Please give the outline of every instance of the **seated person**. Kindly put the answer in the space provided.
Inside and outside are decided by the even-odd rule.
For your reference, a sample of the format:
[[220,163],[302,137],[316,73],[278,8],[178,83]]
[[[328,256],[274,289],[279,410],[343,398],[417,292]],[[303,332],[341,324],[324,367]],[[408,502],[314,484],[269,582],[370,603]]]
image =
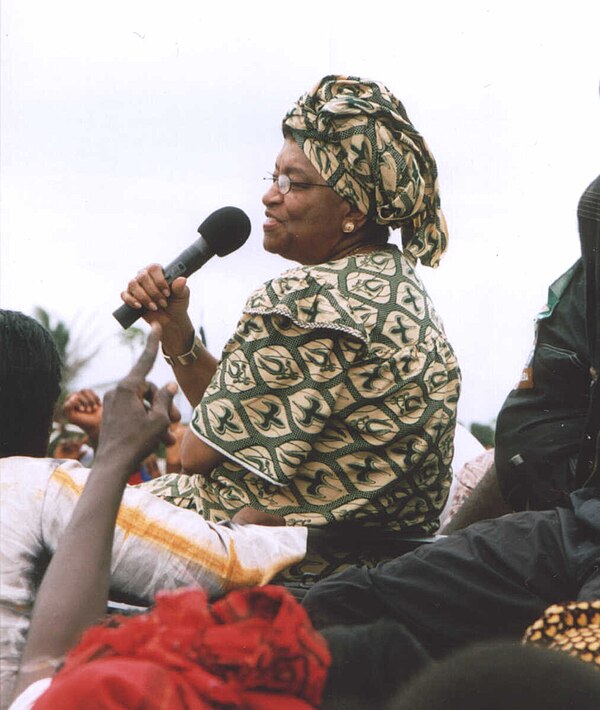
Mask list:
[[503,514],[512,510],[543,509],[566,503],[569,493],[585,483],[592,473],[595,443],[589,433],[599,427],[591,410],[591,392],[597,380],[598,370],[593,364],[593,353],[600,349],[596,312],[600,291],[600,278],[597,251],[600,247],[600,175],[586,189],[578,204],[578,219],[582,256],[570,269],[550,286],[547,306],[537,318],[535,347],[517,386],[508,396],[497,418],[495,441],[495,466],[443,532],[450,532],[478,520]]
[[[196,336],[188,314],[189,291],[183,277],[169,285],[157,263],[141,270],[121,296],[127,305],[144,311],[145,320],[163,325],[162,345],[180,385],[195,410],[190,429],[182,444],[182,464],[189,477],[167,476],[145,485],[156,494],[195,508],[208,520],[226,520],[243,508],[279,516],[289,525],[326,526],[338,523],[374,528],[429,534],[436,532],[449,489],[460,375],[457,363],[438,317],[415,269],[417,262],[436,267],[447,246],[447,230],[439,199],[436,163],[425,142],[409,121],[403,106],[382,84],[353,77],[328,76],[299,100],[283,120],[284,140],[265,196],[264,249],[301,264],[262,286],[249,297],[236,331],[217,363]],[[390,228],[402,231],[402,250],[388,242]],[[330,560],[314,560],[304,568],[323,573]]]
[[598,347],[598,323],[596,319],[596,304],[600,294],[600,277],[597,254],[600,243],[600,228],[598,214],[600,207],[600,176],[583,193],[578,208],[578,215],[582,257],[550,287],[547,306],[537,318],[536,341],[532,361],[528,363],[516,388],[508,397],[498,417],[496,436],[496,469],[500,488],[507,502],[516,510],[547,508],[562,501],[568,493],[585,482],[590,472],[590,459],[579,461],[580,446],[586,431],[593,424],[590,420],[590,392],[598,376],[598,369],[592,366],[592,354]]
[[[0,310],[0,486],[0,535],[1,543],[0,586],[0,708],[6,709],[29,625],[32,605],[41,575],[64,532],[89,474],[76,460],[45,459],[53,412],[60,390],[61,366],[57,349],[49,333],[34,320],[18,312]],[[115,591],[150,603],[157,590],[193,584],[201,586],[211,598],[232,588],[268,582],[280,569],[300,560],[306,550],[306,531],[300,528],[245,526],[234,523],[218,525],[204,520],[193,512],[183,510],[134,487],[127,487],[117,519],[112,558],[111,583]]]

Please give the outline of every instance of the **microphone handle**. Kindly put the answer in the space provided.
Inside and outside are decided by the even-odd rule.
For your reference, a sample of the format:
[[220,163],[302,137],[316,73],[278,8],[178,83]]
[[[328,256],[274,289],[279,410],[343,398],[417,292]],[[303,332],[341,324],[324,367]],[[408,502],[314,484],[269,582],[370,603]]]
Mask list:
[[186,249],[174,260],[167,265],[164,269],[164,274],[169,286],[177,278],[181,276],[187,277],[196,271],[208,261],[216,253],[201,235],[197,240]]
[[[170,286],[175,279],[181,276],[187,277],[196,271],[214,255],[214,251],[201,235],[191,246],[186,249],[174,260],[167,265],[164,269],[165,278]],[[144,314],[148,312],[147,308],[136,309],[124,303],[118,308],[112,314],[119,323],[124,329],[128,328]]]
[[135,309],[124,303],[120,307],[115,310],[112,314],[122,327],[124,329],[129,328],[140,317],[149,310],[144,307],[140,309]]

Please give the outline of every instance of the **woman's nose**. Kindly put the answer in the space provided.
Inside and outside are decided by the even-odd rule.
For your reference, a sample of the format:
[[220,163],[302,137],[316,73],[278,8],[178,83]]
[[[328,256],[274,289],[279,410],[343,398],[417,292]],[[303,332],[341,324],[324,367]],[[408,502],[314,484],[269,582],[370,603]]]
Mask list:
[[275,202],[280,202],[283,200],[283,196],[279,190],[276,181],[273,181],[269,186],[267,190],[264,194],[262,198],[262,203],[266,206]]

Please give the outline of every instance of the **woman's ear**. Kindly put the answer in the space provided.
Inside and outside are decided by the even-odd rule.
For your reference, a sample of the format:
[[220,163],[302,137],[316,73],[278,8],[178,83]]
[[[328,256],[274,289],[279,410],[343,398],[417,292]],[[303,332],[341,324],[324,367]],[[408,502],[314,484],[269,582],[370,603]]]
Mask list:
[[352,232],[356,232],[362,228],[367,221],[366,215],[354,207],[350,207],[349,211],[344,218],[344,223],[352,223],[353,227]]

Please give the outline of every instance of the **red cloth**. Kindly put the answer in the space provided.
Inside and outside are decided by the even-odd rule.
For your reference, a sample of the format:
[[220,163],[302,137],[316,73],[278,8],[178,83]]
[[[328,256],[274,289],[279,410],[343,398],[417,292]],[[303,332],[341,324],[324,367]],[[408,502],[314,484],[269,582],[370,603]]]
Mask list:
[[134,617],[119,617],[87,631],[79,644],[69,655],[50,687],[34,706],[35,710],[78,709],[117,710],[134,708],[141,710],[199,710],[224,707],[248,710],[305,710],[319,705],[331,658],[325,641],[312,627],[304,610],[288,592],[281,587],[272,586],[235,591],[209,607],[204,592],[197,588],[159,594],[152,612]]

